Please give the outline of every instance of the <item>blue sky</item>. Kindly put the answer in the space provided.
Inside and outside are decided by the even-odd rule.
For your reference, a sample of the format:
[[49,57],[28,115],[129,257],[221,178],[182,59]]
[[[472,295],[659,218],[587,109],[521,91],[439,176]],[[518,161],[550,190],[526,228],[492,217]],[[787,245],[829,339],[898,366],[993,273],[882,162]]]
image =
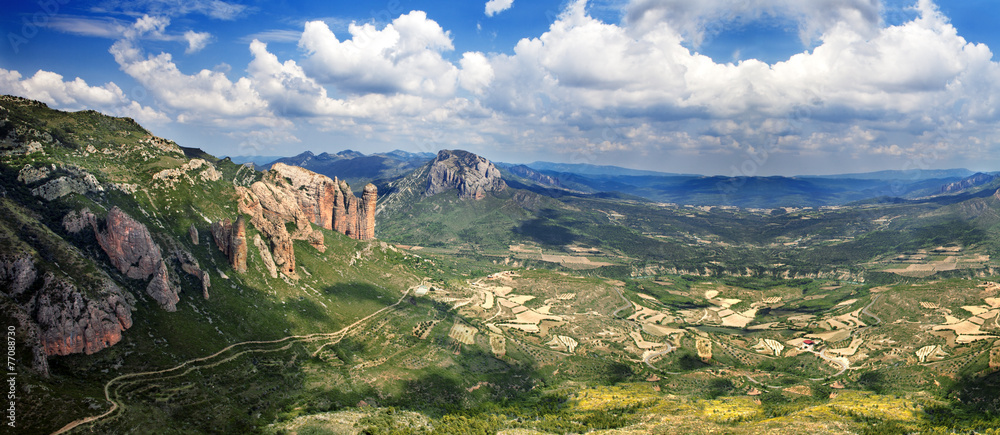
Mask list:
[[133,117],[156,134],[217,155],[291,155],[308,150],[318,153],[344,150],[432,152],[445,148],[464,148],[498,161],[527,162],[536,160],[617,165],[670,172],[734,175],[789,175],[963,167],[976,170],[1000,170],[1000,64],[992,51],[1000,42],[994,22],[1000,15],[1000,2],[981,0],[942,1],[920,0],[653,0],[553,1],[497,0],[470,2],[391,0],[385,2],[165,0],[45,1],[14,1],[0,19],[0,92],[42,100],[53,107],[68,110],[95,109],[112,115]]

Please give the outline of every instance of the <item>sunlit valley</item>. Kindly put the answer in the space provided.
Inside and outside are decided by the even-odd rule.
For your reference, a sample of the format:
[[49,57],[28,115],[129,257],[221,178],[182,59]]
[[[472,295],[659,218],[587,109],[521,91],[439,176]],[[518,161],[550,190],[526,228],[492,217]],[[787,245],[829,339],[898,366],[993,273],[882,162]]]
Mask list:
[[[1000,185],[995,102],[1000,94],[1000,67],[987,46],[995,35],[969,23],[976,11],[954,5],[834,2],[813,8],[779,2],[575,2],[531,5],[499,0],[463,6],[439,4],[338,5],[337,13],[307,2],[276,12],[291,30],[265,27],[266,3],[191,2],[183,6],[160,0],[130,4],[30,4],[0,20],[9,43],[0,59],[0,317],[6,338],[3,433],[528,434],[895,434],[996,433],[1000,425]],[[100,56],[74,80],[66,67],[93,50]]]

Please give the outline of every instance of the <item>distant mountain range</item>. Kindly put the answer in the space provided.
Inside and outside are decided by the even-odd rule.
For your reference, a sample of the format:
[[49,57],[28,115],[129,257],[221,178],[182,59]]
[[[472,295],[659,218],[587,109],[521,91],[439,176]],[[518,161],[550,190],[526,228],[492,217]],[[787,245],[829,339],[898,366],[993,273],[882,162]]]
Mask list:
[[323,153],[317,155],[311,152],[307,151],[295,156],[278,158],[262,164],[257,165],[258,169],[266,170],[276,163],[281,163],[305,168],[320,174],[345,180],[352,186],[359,188],[370,182],[377,184],[404,176],[435,158],[436,154],[430,153],[411,153],[400,150],[395,150],[390,152],[367,155],[353,150],[344,150],[335,154]]
[[798,176],[798,178],[816,178],[839,179],[880,180],[911,180],[915,181],[920,180],[952,178],[964,178],[973,175],[973,171],[966,169],[913,169],[909,170],[890,170],[862,173],[839,174],[818,176],[814,175],[806,175]]
[[[891,198],[910,199],[955,192],[989,183],[995,179],[997,175],[974,173],[966,169],[894,170],[850,174],[754,177],[709,176],[640,170],[607,165],[560,163],[538,161],[528,164],[495,163],[506,180],[519,187],[550,196],[589,195],[681,204],[734,206],[746,208],[803,207],[832,206]],[[231,156],[235,163],[253,162],[258,169],[266,170],[278,162],[301,167],[332,177],[337,176],[356,188],[372,181],[381,188],[432,162],[436,155],[432,153],[414,153],[398,150],[367,155],[358,151],[344,150],[335,154],[306,152],[290,157]]]

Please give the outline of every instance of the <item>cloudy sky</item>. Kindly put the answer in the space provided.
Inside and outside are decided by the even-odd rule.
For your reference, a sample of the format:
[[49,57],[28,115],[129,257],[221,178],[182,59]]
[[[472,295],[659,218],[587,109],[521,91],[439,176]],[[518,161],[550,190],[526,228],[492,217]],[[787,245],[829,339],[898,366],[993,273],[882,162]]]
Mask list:
[[528,162],[537,160],[616,165],[669,172],[733,175],[789,175],[963,167],[975,170],[1000,170],[1000,64],[991,49],[1000,46],[1000,33],[994,24],[1000,13],[1000,3],[992,0],[757,0],[445,1],[388,0],[384,2],[168,0],[109,1],[27,0],[5,5],[0,24],[0,93],[27,96],[64,110],[95,109],[112,115],[133,117],[156,134],[219,155],[292,155],[308,150],[318,153],[344,150],[432,152],[445,148],[467,149],[497,161]]

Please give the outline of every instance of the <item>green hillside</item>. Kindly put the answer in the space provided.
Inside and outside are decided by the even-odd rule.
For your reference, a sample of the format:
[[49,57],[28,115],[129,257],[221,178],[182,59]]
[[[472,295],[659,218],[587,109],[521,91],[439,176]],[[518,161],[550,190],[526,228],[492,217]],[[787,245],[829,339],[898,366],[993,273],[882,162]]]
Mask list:
[[[463,200],[453,190],[426,197],[428,166],[386,184],[380,197],[375,240],[360,241],[311,224],[324,243],[294,240],[295,273],[270,275],[264,252],[251,240],[270,237],[264,229],[247,224],[246,272],[237,272],[212,235],[212,223],[239,217],[243,188],[274,177],[153,136],[133,121],[89,112],[63,113],[28,100],[4,96],[0,106],[0,284],[0,318],[15,328],[17,433],[377,433],[986,433],[1000,426],[1000,286],[997,272],[998,200],[986,185],[964,196],[839,208],[766,210],[673,206],[579,194],[555,197],[514,187]],[[148,293],[147,278],[132,278],[115,266],[96,235],[115,206],[149,230],[181,300],[169,312]],[[132,321],[117,342],[90,354],[45,355],[42,335],[73,329],[82,318],[58,317],[76,307],[119,295]],[[210,279],[207,299],[200,279],[188,271],[193,263]],[[285,222],[287,233],[301,232],[297,222]]]

